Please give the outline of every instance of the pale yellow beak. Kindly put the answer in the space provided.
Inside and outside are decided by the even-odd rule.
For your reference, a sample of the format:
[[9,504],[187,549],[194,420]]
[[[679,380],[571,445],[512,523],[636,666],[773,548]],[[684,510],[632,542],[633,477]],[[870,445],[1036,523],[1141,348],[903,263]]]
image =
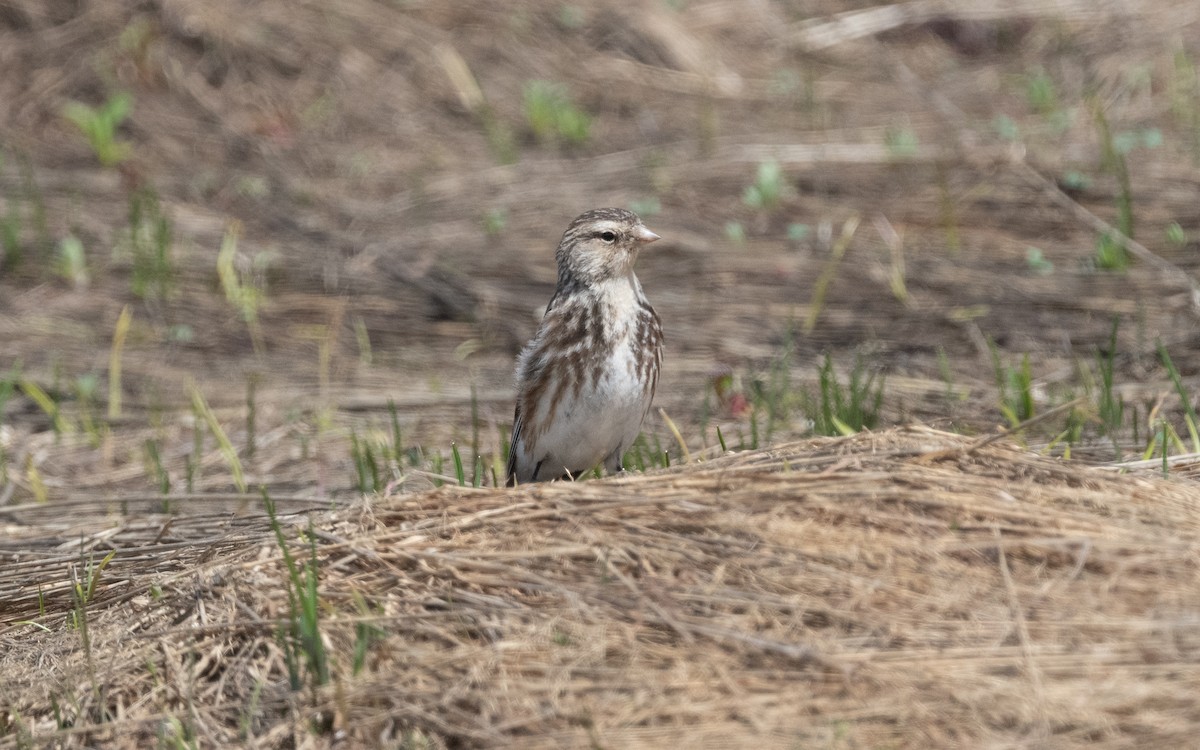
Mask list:
[[644,226],[639,224],[635,229],[633,233],[633,238],[639,243],[649,243],[661,239],[661,237]]

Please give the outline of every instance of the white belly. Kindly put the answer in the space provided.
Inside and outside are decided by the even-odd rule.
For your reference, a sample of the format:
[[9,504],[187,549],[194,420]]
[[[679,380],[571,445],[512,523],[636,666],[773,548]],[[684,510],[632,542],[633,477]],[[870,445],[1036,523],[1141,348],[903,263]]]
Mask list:
[[627,340],[618,345],[595,385],[588,381],[577,395],[572,389],[565,394],[552,423],[537,443],[552,448],[538,476],[556,476],[565,473],[577,475],[588,471],[615,453],[626,451],[636,438],[651,396],[634,375],[636,369],[632,352]]

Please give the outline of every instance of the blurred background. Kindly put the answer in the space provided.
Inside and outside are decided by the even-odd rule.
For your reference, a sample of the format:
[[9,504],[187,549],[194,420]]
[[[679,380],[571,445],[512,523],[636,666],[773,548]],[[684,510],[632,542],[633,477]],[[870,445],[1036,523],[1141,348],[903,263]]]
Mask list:
[[656,403],[631,466],[655,465],[773,441],[915,421],[972,434],[1042,419],[1016,435],[1036,450],[1109,462],[1200,452],[1190,400],[1199,366],[1195,275],[1200,234],[1200,4],[1164,2],[751,2],[660,0],[600,3],[238,0],[0,0],[0,502],[22,503],[81,495],[167,495],[258,486],[322,497],[453,480],[490,485],[501,469],[511,420],[513,358],[534,330],[554,285],[553,251],[568,221],[593,206],[630,207],[664,239],[643,252],[637,272],[666,325],[668,351]]

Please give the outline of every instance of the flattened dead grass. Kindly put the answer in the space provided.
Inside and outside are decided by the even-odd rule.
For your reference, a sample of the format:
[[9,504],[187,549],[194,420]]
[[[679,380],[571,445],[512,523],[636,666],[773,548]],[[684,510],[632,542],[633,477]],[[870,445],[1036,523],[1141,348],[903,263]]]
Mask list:
[[[299,536],[311,521],[317,540],[324,635],[333,659],[333,684],[292,692],[276,633],[287,611],[286,574],[266,516],[255,499],[230,496],[180,498],[173,516],[157,513],[154,499],[8,508],[0,519],[11,531],[0,547],[0,689],[2,746],[139,747],[198,736],[199,746],[322,747],[345,739],[352,746],[425,747],[771,747],[1179,747],[1200,735],[1200,487],[1190,480],[1114,474],[920,427],[845,438],[804,441],[642,476],[505,490],[448,488],[324,509],[303,498],[278,499],[296,555],[306,554]],[[87,607],[90,662],[71,618],[71,569],[114,552]],[[357,676],[351,668],[355,641],[370,626],[378,633]]]

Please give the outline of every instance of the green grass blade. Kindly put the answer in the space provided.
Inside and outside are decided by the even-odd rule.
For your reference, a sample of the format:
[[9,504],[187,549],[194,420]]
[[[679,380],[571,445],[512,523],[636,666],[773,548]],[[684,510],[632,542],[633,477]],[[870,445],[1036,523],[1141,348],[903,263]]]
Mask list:
[[1164,345],[1159,341],[1157,345],[1158,354],[1161,362],[1167,370],[1173,385],[1182,402],[1185,412],[1185,419],[1190,435],[1194,452],[1200,452],[1200,436],[1197,431],[1197,419],[1195,410],[1190,397],[1184,386],[1180,375]]
[[465,486],[466,484],[464,467],[461,456],[456,443],[452,443],[452,456],[455,472],[455,477],[459,486]]

